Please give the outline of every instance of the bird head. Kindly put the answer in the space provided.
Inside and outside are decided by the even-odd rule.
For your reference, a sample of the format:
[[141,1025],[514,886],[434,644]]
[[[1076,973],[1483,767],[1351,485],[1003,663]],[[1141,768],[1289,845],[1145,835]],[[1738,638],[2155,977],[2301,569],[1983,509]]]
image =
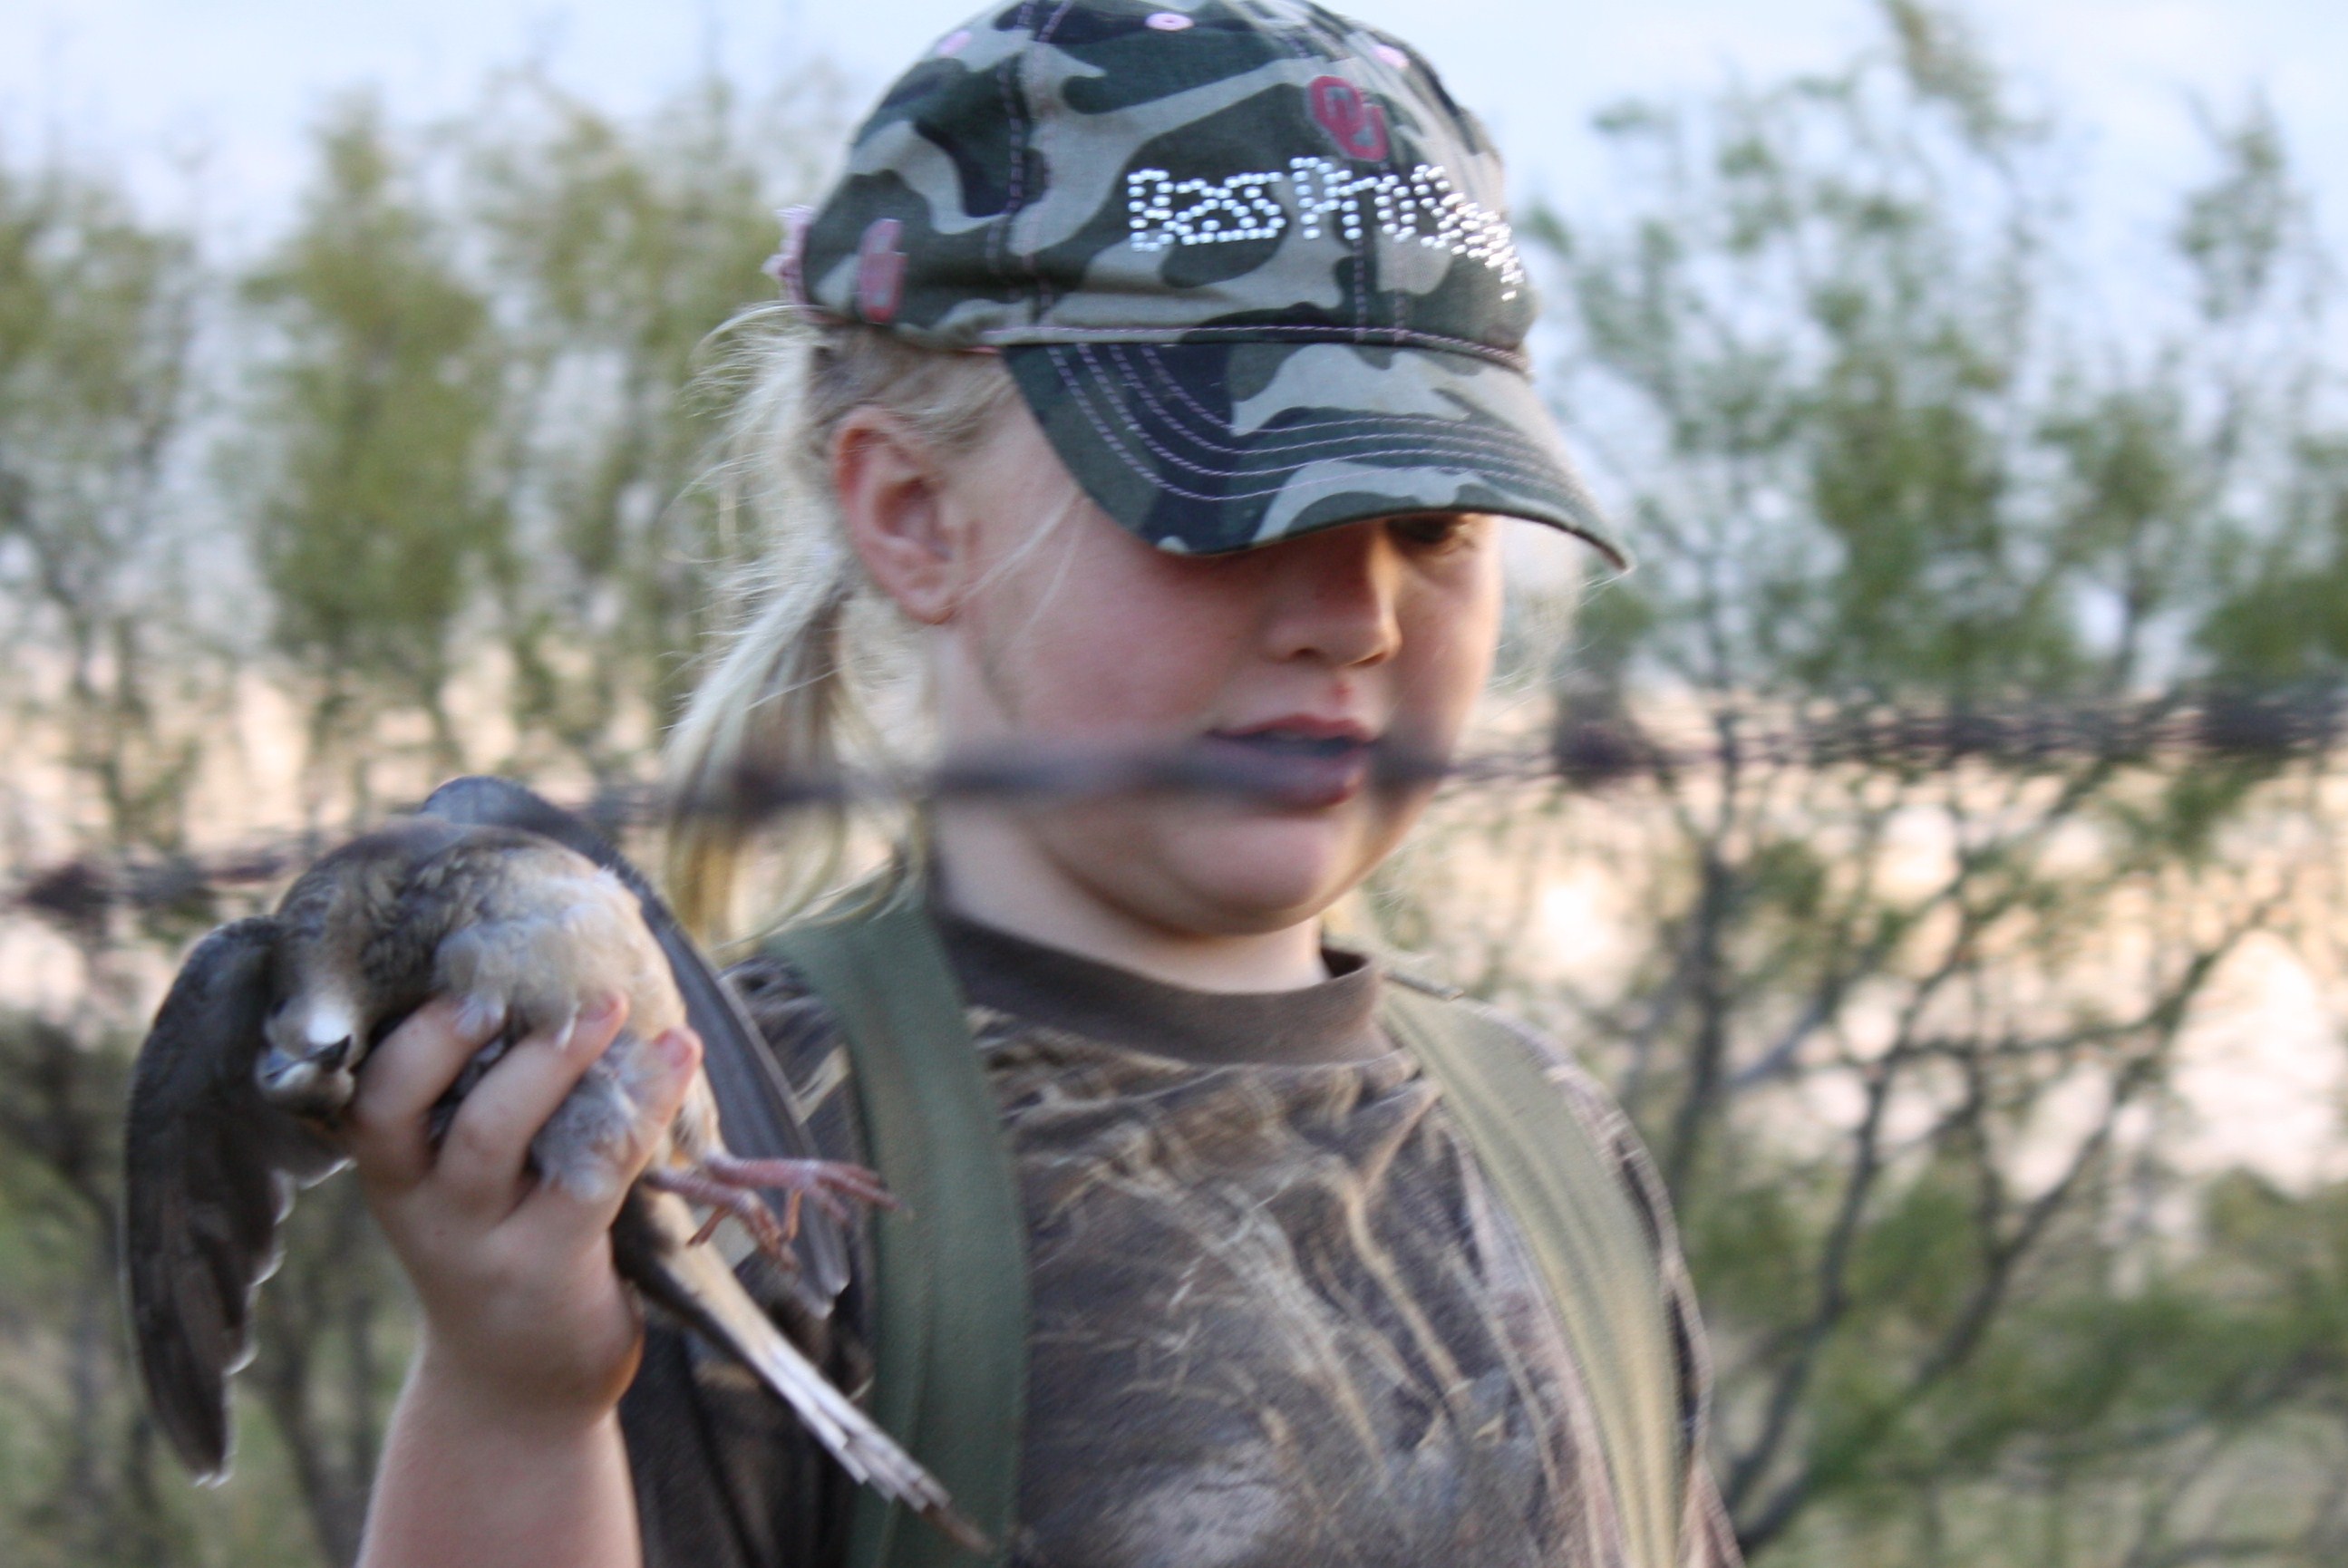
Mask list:
[[288,993],[263,1025],[266,1047],[256,1065],[256,1079],[264,1096],[284,1110],[316,1121],[332,1122],[348,1103],[355,1091],[355,1071],[363,1053],[364,1027],[354,1001],[332,984],[313,983]]
[[276,956],[277,999],[263,1023],[264,1049],[254,1068],[258,1086],[270,1102],[294,1114],[331,1123],[355,1094],[357,1069],[380,1035],[425,999],[432,952],[447,918],[430,918],[431,902],[411,897],[417,869],[467,831],[451,824],[413,817],[365,835],[322,859],[290,888],[278,911],[282,933]]

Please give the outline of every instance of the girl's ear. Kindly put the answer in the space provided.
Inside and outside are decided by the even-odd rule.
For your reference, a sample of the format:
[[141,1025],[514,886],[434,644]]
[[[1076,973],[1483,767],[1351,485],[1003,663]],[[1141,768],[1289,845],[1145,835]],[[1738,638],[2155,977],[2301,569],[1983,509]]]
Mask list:
[[884,409],[866,405],[847,414],[836,430],[831,446],[831,475],[846,536],[874,582],[914,621],[937,625],[952,617],[958,597],[965,541],[954,525],[929,449],[900,418]]

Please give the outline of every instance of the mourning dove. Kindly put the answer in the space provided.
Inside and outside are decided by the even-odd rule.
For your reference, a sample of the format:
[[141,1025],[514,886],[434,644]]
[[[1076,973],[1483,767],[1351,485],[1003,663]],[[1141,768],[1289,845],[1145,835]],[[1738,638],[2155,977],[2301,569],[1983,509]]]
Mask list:
[[[565,1030],[592,997],[617,992],[628,1000],[625,1028],[535,1135],[529,1151],[539,1176],[591,1197],[604,1188],[665,1073],[649,1042],[687,1020],[704,1037],[708,1070],[745,1078],[735,1114],[748,1117],[758,1153],[809,1150],[779,1082],[755,1081],[765,1061],[736,1003],[645,884],[583,824],[506,781],[474,778],[444,788],[424,809],[328,854],[292,885],[274,915],[226,925],[198,944],[168,993],[135,1067],[127,1132],[127,1276],[140,1365],[160,1425],[199,1477],[219,1480],[230,1462],[227,1377],[249,1358],[249,1299],[276,1263],[279,1226],[296,1187],[321,1180],[345,1162],[333,1132],[368,1050],[429,998],[458,998],[467,1023],[497,1030],[433,1113],[436,1138],[465,1092],[515,1040]],[[889,1201],[870,1172],[800,1157],[743,1158],[727,1150],[707,1071],[699,1072],[613,1225],[615,1268],[644,1298],[749,1366],[856,1480],[904,1504],[973,1550],[985,1544],[936,1481],[809,1362],[753,1299],[707,1238],[722,1221],[737,1221],[765,1252],[789,1264],[819,1309],[845,1279],[840,1200]],[[758,1194],[782,1194],[779,1216]]]

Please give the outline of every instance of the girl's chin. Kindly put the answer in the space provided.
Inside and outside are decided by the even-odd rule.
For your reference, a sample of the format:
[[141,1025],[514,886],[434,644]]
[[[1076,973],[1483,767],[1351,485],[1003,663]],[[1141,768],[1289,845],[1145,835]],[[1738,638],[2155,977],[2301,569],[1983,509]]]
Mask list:
[[1237,824],[1224,823],[1197,835],[1175,834],[1165,846],[1170,877],[1201,905],[1215,909],[1241,929],[1276,930],[1318,915],[1351,889],[1375,863],[1375,855],[1365,847],[1360,825],[1332,820],[1324,814],[1258,818]]

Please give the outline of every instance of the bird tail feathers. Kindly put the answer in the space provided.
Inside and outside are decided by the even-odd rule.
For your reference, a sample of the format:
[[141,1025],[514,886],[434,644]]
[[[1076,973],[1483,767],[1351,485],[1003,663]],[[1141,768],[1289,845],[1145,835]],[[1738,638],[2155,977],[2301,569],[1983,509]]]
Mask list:
[[791,1409],[857,1482],[870,1486],[926,1519],[964,1549],[984,1554],[992,1550],[983,1533],[955,1510],[945,1488],[798,1349],[749,1296],[715,1247],[682,1243],[695,1229],[680,1198],[639,1191],[637,1197],[675,1212],[655,1222],[673,1240],[656,1266],[632,1272],[641,1288],[661,1307],[748,1366]]

